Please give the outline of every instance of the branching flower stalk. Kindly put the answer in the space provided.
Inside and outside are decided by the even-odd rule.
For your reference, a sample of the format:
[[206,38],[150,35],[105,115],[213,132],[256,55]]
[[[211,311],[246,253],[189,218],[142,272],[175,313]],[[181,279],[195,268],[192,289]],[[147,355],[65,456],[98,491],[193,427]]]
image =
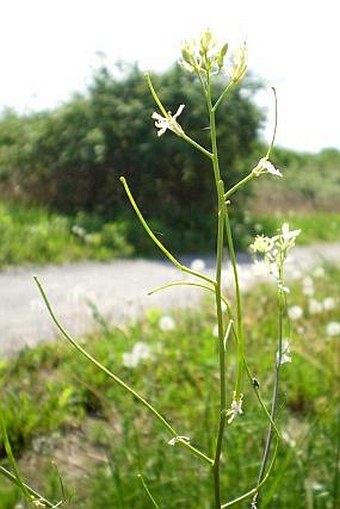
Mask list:
[[[212,475],[214,488],[213,501],[214,509],[222,509],[234,506],[245,500],[251,499],[252,508],[258,508],[260,491],[269,477],[274,464],[280,438],[276,420],[281,365],[289,360],[289,344],[284,341],[284,329],[287,289],[284,279],[284,265],[288,252],[294,245],[299,231],[290,231],[288,225],[284,224],[281,231],[272,238],[258,236],[251,247],[254,253],[260,253],[277,281],[278,303],[278,346],[274,370],[274,384],[270,411],[265,405],[259,392],[259,384],[252,376],[245,357],[242,301],[233,236],[228,210],[230,198],[252,180],[266,174],[278,177],[283,175],[269,160],[274,142],[277,122],[277,106],[275,89],[275,126],[272,140],[265,156],[261,158],[249,174],[226,190],[220,166],[216,124],[216,113],[222,101],[226,99],[230,90],[241,81],[247,71],[247,49],[245,43],[236,51],[230,67],[226,67],[225,60],[228,50],[228,43],[220,46],[208,29],[197,42],[186,43],[182,49],[183,67],[196,75],[203,88],[209,120],[210,148],[206,148],[189,136],[181,126],[179,118],[185,108],[185,104],[178,105],[174,114],[164,106],[152,82],[151,77],[147,75],[148,86],[159,111],[152,114],[159,138],[169,131],[190,145],[210,160],[216,191],[216,211],[217,219],[215,276],[211,277],[182,263],[165,247],[152,230],[143,216],[124,177],[119,178],[133,209],[146,233],[165,256],[182,272],[195,279],[189,281],[185,280],[173,281],[151,291],[149,294],[177,286],[195,286],[214,295],[218,335],[219,377],[219,408],[213,458],[191,444],[190,437],[179,434],[163,415],[151,403],[92,356],[68,333],[59,320],[39,279],[33,277],[52,320],[65,339],[83,356],[141,404],[160,422],[169,435],[169,446],[182,446],[210,467]],[[259,403],[268,421],[267,438],[257,479],[253,488],[234,499],[223,503],[221,493],[221,457],[226,428],[234,423],[243,413],[243,383],[244,373],[248,376]],[[226,244],[233,274],[236,308],[234,312],[222,289],[223,250]],[[13,462],[14,474],[1,467],[0,472],[19,486],[27,499],[44,507],[58,507],[36,493],[23,482]],[[230,391],[231,404],[227,405],[226,373],[227,369],[226,357],[230,338],[236,340],[237,361],[235,381]],[[212,96],[212,77],[226,70],[229,74],[229,80],[216,101]],[[152,505],[159,506],[140,473],[141,483]],[[224,319],[222,304],[226,307],[226,320]]]

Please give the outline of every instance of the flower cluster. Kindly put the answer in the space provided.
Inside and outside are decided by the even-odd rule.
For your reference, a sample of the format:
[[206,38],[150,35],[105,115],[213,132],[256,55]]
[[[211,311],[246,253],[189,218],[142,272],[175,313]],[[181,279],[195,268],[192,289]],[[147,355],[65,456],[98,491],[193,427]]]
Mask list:
[[295,244],[296,239],[302,230],[290,230],[288,223],[284,223],[281,228],[281,230],[278,235],[271,237],[267,237],[263,235],[258,235],[250,247],[251,251],[255,254],[263,255],[264,262],[267,264],[271,273],[275,275],[278,281],[278,288],[283,292],[289,292],[288,288],[284,286],[279,276],[279,275],[283,268],[283,265],[287,257],[288,253]]
[[128,368],[133,368],[137,367],[140,362],[147,359],[151,359],[151,349],[146,343],[142,342],[137,342],[133,347],[132,351],[123,353],[122,358],[123,365]]
[[217,73],[221,71],[224,65],[224,61],[228,48],[227,42],[220,47],[219,48],[216,39],[213,35],[210,30],[207,30],[202,33],[201,37],[197,40],[185,43],[182,48],[182,59],[181,63],[186,70],[200,74],[204,73],[205,74]]
[[281,352],[277,351],[276,359],[277,365],[282,365],[286,363],[290,363],[291,362],[291,358],[290,343],[288,339],[286,339],[282,341],[281,350]]
[[231,406],[226,412],[226,415],[228,418],[227,424],[231,424],[237,416],[243,414],[242,406],[243,400],[243,394],[240,394],[240,396],[237,400],[236,395],[236,393],[234,392],[232,401]]
[[[204,79],[207,75],[218,74],[225,68],[225,60],[228,50],[228,43],[218,44],[217,40],[212,34],[210,30],[204,31],[199,39],[185,43],[182,48],[182,58],[181,63],[184,68],[190,72],[195,73]],[[246,44],[244,43],[233,51],[230,59],[230,63],[227,68],[232,83],[236,84],[243,78],[247,70],[248,53]]]

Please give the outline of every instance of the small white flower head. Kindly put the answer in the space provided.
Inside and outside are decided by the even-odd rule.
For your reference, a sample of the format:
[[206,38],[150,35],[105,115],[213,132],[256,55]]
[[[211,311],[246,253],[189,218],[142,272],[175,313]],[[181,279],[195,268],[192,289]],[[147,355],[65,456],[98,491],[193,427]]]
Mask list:
[[206,265],[204,261],[205,260],[200,259],[196,259],[194,260],[193,260],[190,266],[191,269],[196,272],[201,272],[205,269]]
[[190,72],[194,72],[199,75],[216,74],[222,70],[224,66],[224,62],[228,49],[228,43],[220,44],[209,29],[206,29],[197,40],[189,41],[185,42],[182,48],[182,59],[180,62],[183,67]]
[[155,121],[155,126],[158,130],[157,134],[160,138],[168,129],[170,130],[179,136],[183,136],[183,129],[177,121],[178,116],[181,114],[185,106],[183,103],[178,108],[176,113],[173,116],[169,110],[165,117],[156,112],[152,113],[152,117]]
[[332,297],[328,297],[324,299],[322,303],[323,308],[325,311],[329,311],[335,309],[337,304],[336,305],[336,300]]
[[152,353],[150,347],[146,343],[142,342],[137,342],[134,346],[131,352],[127,352],[123,353],[122,358],[122,362],[125,367],[130,368],[136,368],[141,361],[146,360],[152,357]]
[[301,232],[301,230],[300,229],[296,230],[290,230],[289,224],[285,222],[282,226],[281,230],[281,234],[278,235],[277,238],[278,241],[285,253],[285,257],[286,257],[289,250],[295,245],[296,239]]
[[314,283],[312,278],[308,276],[304,278],[302,282],[302,292],[305,296],[309,296],[310,297],[314,295]]
[[284,285],[280,282],[278,284],[278,290],[283,293],[289,294],[290,292],[290,291],[289,287],[288,287]]
[[281,353],[277,352],[276,359],[277,365],[282,365],[286,363],[290,363],[291,362],[291,358],[290,343],[288,339],[286,339],[282,341],[281,349]]
[[326,327],[326,335],[332,337],[340,335],[340,322],[332,321],[333,322],[329,322]]
[[303,310],[300,306],[296,305],[289,307],[288,310],[288,315],[291,320],[296,320],[300,319],[303,315]]
[[243,400],[243,394],[240,394],[240,395],[239,399],[236,399],[236,392],[234,392],[232,401],[231,406],[226,412],[226,416],[228,417],[227,423],[230,424],[234,421],[236,417],[243,414],[242,406]]
[[271,251],[273,248],[274,243],[272,238],[266,236],[262,235],[257,235],[255,238],[254,242],[250,245],[250,249],[255,253],[265,254]]
[[256,167],[252,170],[253,174],[257,177],[263,174],[268,174],[279,177],[283,177],[281,171],[277,168],[266,158],[261,158]]
[[308,303],[308,310],[310,314],[317,314],[322,312],[323,310],[323,306],[321,302],[315,299],[311,298]]
[[168,441],[168,445],[173,446],[181,442],[190,443],[190,438],[186,436],[182,435],[179,435],[174,437]]
[[315,268],[313,272],[313,276],[317,278],[323,278],[325,275],[325,271],[323,267],[321,266],[319,266]]
[[173,330],[176,328],[176,324],[173,318],[167,315],[164,315],[159,321],[159,326],[160,330],[164,332],[168,332]]

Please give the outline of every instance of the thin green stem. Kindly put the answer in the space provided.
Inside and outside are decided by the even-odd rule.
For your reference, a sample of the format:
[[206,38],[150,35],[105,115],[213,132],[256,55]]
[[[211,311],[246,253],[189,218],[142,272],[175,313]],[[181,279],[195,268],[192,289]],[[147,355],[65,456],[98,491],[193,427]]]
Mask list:
[[55,503],[51,502],[35,490],[25,483],[20,483],[16,476],[4,467],[0,465],[0,473],[15,485],[20,488],[24,485],[25,489],[29,494],[30,500],[38,500],[43,503],[48,507],[52,509],[55,509],[61,505],[62,501]]
[[238,337],[237,350],[237,369],[235,391],[235,399],[238,400],[241,398],[242,387],[243,371],[244,346],[242,309],[242,304],[239,280],[236,257],[229,216],[227,207],[225,204],[225,224],[229,253],[233,272],[235,289],[236,303],[237,337]]
[[275,87],[271,87],[274,95],[274,126],[272,138],[265,157],[267,160],[270,156],[271,152],[274,145],[276,136],[278,120],[278,110],[277,95]]
[[[153,414],[161,423],[171,435],[174,439],[179,435],[174,429],[160,413],[143,397],[123,381],[119,377],[115,375],[92,356],[66,331],[56,316],[54,312],[44,289],[38,278],[35,275],[33,278],[38,288],[51,317],[58,329],[69,343],[93,364],[103,372],[110,378],[133,396]],[[212,464],[212,459],[208,458],[205,454],[188,443],[183,442],[184,446],[193,453],[210,464]]]
[[182,280],[178,281],[175,281],[167,283],[156,288],[148,292],[148,295],[152,295],[166,289],[174,287],[183,286],[191,286],[199,288],[206,290],[215,294],[214,288],[206,285],[190,281]]
[[234,82],[232,81],[230,81],[227,85],[222,92],[220,96],[216,102],[213,107],[213,111],[216,112],[217,109],[220,104],[224,98],[225,96],[231,88],[233,86]]
[[237,190],[245,185],[249,182],[254,178],[255,178],[255,174],[252,172],[251,172],[244,178],[227,191],[224,195],[224,199],[226,200],[232,196]]
[[[158,107],[166,119],[170,119],[169,112],[167,112],[160,99],[154,87],[149,73],[146,73],[147,82],[152,96]],[[213,157],[212,153],[207,150],[181,130],[181,132],[176,132],[176,134],[190,144],[204,155],[210,159]]]
[[210,127],[211,146],[213,157],[212,164],[215,181],[217,200],[217,231],[216,254],[216,273],[215,277],[216,281],[215,289],[216,311],[218,331],[219,349],[219,397],[220,401],[219,406],[219,418],[214,459],[213,471],[213,475],[215,502],[216,509],[220,509],[221,505],[220,480],[220,462],[226,418],[226,371],[224,339],[225,335],[221,302],[222,302],[222,290],[221,286],[222,278],[223,245],[224,237],[224,216],[225,212],[224,199],[224,186],[220,176],[219,159],[218,154],[215,113],[212,104],[210,77],[208,73],[206,98],[209,115]]
[[149,499],[153,505],[156,509],[159,509],[159,506],[154,498],[151,493],[142,475],[142,474],[139,473],[138,476],[141,482],[142,486],[146,493]]
[[37,277],[33,276],[34,281],[35,281],[49,313],[53,321],[66,340],[79,352],[116,383],[126,390],[149,410],[162,424],[172,436],[177,436],[177,433],[174,429],[158,411],[146,400],[138,393],[93,357],[66,331],[56,316],[53,310],[46,293],[41,283]]
[[[273,424],[275,421],[278,400],[280,376],[280,372],[282,356],[283,326],[285,301],[282,289],[278,289],[278,294],[278,347],[274,362],[274,381],[270,417],[271,417],[268,429],[266,441],[258,478],[258,486],[260,486],[266,467],[270,452],[273,434]],[[279,281],[284,282],[283,262],[279,268]]]
[[256,497],[259,488],[263,486],[265,484],[269,477],[275,462],[276,457],[278,448],[278,441],[277,439],[272,459],[269,467],[259,486],[257,486],[239,497],[222,505],[221,504],[221,509],[225,509],[234,505],[244,500],[248,499],[252,496]]
[[17,480],[17,484],[20,488],[24,496],[27,500],[32,501],[31,496],[25,485],[13,454],[10,442],[8,436],[3,416],[2,407],[0,404],[0,425],[1,433],[3,438],[3,442],[6,454],[9,462]]
[[216,284],[214,280],[207,276],[198,272],[192,270],[179,262],[166,248],[159,240],[153,232],[145,220],[134,199],[125,178],[120,176],[120,180],[124,187],[125,191],[134,210],[141,224],[146,232],[153,241],[157,246],[170,261],[179,269],[183,272],[190,274],[207,282],[213,285]]

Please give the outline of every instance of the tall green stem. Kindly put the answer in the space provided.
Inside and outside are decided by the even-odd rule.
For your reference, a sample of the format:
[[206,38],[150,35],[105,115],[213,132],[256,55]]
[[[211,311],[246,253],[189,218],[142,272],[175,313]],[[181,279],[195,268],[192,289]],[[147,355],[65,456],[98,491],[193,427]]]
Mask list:
[[217,232],[215,290],[217,323],[218,329],[219,351],[219,370],[220,392],[219,419],[215,452],[213,469],[215,504],[216,509],[220,509],[221,505],[220,482],[220,462],[224,430],[226,418],[226,378],[225,374],[226,370],[225,361],[224,334],[222,306],[222,271],[225,209],[224,202],[224,187],[220,175],[216,130],[215,111],[212,105],[210,80],[208,79],[206,95],[208,109],[209,113],[211,140],[211,148],[213,156],[212,163],[215,181],[217,197]]
[[[270,419],[265,446],[257,482],[257,486],[259,487],[264,476],[266,467],[269,457],[272,441],[275,423],[279,391],[280,373],[282,354],[283,330],[284,310],[285,306],[283,290],[279,287],[278,294],[278,340],[277,351],[275,361],[274,384],[273,389]],[[282,264],[279,268],[279,278],[280,286],[282,286],[284,281],[283,262],[282,260]],[[257,498],[257,507],[259,507],[259,501]],[[258,492],[255,497],[258,498]]]

